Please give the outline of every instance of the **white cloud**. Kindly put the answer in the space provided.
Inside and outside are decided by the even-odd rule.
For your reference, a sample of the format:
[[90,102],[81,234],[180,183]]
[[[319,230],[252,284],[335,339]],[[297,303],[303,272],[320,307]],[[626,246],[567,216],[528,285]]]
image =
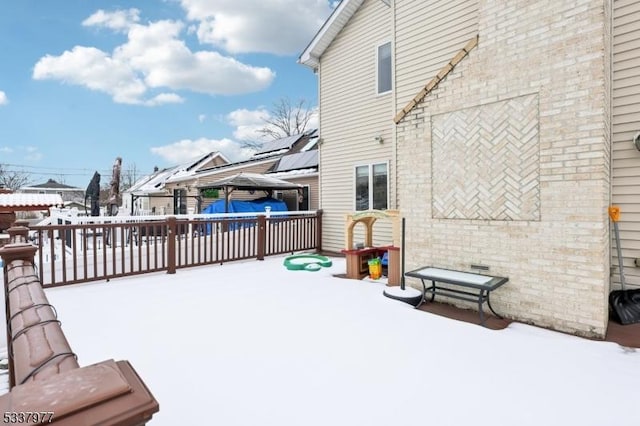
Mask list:
[[152,153],[161,157],[171,164],[180,164],[188,162],[198,157],[211,152],[219,151],[231,161],[240,161],[248,158],[255,152],[252,149],[243,147],[238,143],[226,138],[220,140],[201,138],[196,140],[184,139],[168,145],[150,148]]
[[143,103],[148,106],[153,106],[171,103],[183,103],[184,99],[178,95],[174,93],[162,93],[157,95],[151,99]]
[[38,147],[31,146],[27,146],[26,148],[25,146],[26,155],[25,153],[24,159],[30,161],[39,161],[43,156]]
[[7,154],[11,154],[13,151],[13,149],[9,147],[0,147],[0,153]]
[[[272,138],[261,133],[260,130],[266,128],[271,128],[277,131],[275,127],[271,125],[267,125],[265,121],[272,118],[271,114],[266,108],[261,108],[254,110],[240,109],[233,111],[227,115],[226,119],[227,123],[234,127],[233,135],[237,139],[243,141],[258,141],[256,142],[271,140]],[[313,108],[312,116],[307,125],[306,130],[318,128],[318,119],[317,108]]]
[[129,63],[110,56],[101,50],[91,47],[76,46],[70,51],[65,51],[61,56],[54,56],[48,55],[40,59],[34,68],[33,77],[38,80],[51,79],[58,79],[70,84],[79,85],[95,90],[110,94],[116,103],[143,104],[142,96],[146,93],[147,88],[143,81],[136,73]]
[[204,114],[199,114],[198,117],[198,121],[201,123],[203,123],[205,120],[206,122],[207,116]]
[[139,19],[136,10],[110,13],[100,11],[86,20],[83,24],[127,31],[127,42],[115,48],[111,54],[94,47],[76,46],[58,56],[48,55],[41,58],[34,67],[33,78],[41,80],[47,79],[58,80],[109,94],[116,103],[135,104],[151,106],[185,101],[177,93],[167,92],[154,95],[155,90],[169,89],[174,91],[185,90],[214,95],[229,95],[249,93],[262,90],[269,86],[275,77],[275,73],[268,68],[251,66],[213,51],[191,51],[180,38],[183,28],[182,22],[165,20],[142,25],[135,22]]
[[249,53],[254,52],[271,53],[283,55],[300,53],[318,30],[329,15],[332,9],[330,1],[324,0],[181,0],[181,4],[190,20],[198,22],[197,34],[200,41],[224,48],[227,52],[238,53]]
[[4,105],[8,104],[8,99],[5,93],[6,92],[0,91],[0,105]]
[[317,107],[315,107],[312,115],[307,125],[307,130],[314,129],[319,129],[319,116],[318,111],[319,111]]
[[234,137],[239,140],[254,141],[263,140],[263,135],[258,131],[265,127],[265,119],[269,119],[269,112],[265,109],[261,109],[253,110],[241,109],[233,111],[227,115],[227,122],[236,128],[233,132]]
[[107,12],[103,10],[99,10],[82,22],[82,26],[91,26],[102,27],[114,30],[114,31],[125,32],[134,24],[140,21],[138,9],[133,8],[128,10],[120,10],[113,12]]

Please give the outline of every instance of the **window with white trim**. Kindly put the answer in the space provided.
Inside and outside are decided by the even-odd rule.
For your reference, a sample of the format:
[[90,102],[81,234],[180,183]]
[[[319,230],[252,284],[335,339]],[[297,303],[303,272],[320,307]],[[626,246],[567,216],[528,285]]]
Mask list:
[[355,210],[368,210],[373,209],[380,210],[384,210],[388,208],[388,167],[387,163],[372,164],[355,166]]
[[391,41],[377,46],[377,93],[380,94],[392,91],[392,54]]

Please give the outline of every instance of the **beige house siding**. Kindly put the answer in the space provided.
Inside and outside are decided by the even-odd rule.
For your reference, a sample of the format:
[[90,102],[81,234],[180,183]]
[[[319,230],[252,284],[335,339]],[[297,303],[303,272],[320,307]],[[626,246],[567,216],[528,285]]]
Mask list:
[[[407,220],[406,260],[408,269],[428,265],[471,271],[470,264],[490,266],[489,274],[509,276],[509,283],[491,296],[494,308],[509,317],[554,329],[598,337],[605,335],[608,317],[609,269],[608,207],[610,188],[609,170],[610,164],[608,58],[610,54],[607,31],[608,3],[594,0],[498,1],[481,0],[478,11],[480,43],[429,96],[397,126],[399,207]],[[405,24],[399,17],[395,24],[400,28]]]
[[396,1],[395,63],[396,81],[396,112],[403,107],[423,88],[426,83],[440,71],[467,42],[478,33],[478,0],[437,0],[428,2],[412,1]]
[[169,194],[165,195],[155,194],[148,197],[148,210],[153,214],[173,214],[173,200],[172,195]]
[[304,175],[300,177],[291,176],[287,177],[278,177],[292,183],[298,184],[309,187],[310,206],[309,209],[312,210],[317,210],[319,207],[319,195],[318,174],[313,174],[309,175]]
[[[640,258],[640,153],[632,144],[633,135],[640,131],[640,1],[635,0],[613,1],[613,83],[612,140],[612,203],[621,207],[620,234],[625,278],[628,284],[640,287],[640,269],[634,265],[634,258]],[[613,262],[614,282],[619,283],[618,264],[615,245],[612,245]]]
[[225,164],[227,164],[227,161],[224,159],[218,156],[215,156],[209,163],[199,168],[201,169],[205,169],[209,167],[218,166]]
[[[395,199],[392,163],[393,93],[378,95],[376,91],[377,46],[385,42],[392,41],[392,10],[381,1],[366,0],[321,57],[319,80],[319,86],[322,109],[320,117],[321,140],[320,189],[322,193],[323,223],[323,249],[330,251],[338,251],[344,248],[345,215],[355,209],[355,165],[389,162],[389,208],[393,208]],[[374,244],[391,242],[390,231],[380,226],[375,229]],[[384,142],[380,143],[375,140],[375,136],[381,136]]]

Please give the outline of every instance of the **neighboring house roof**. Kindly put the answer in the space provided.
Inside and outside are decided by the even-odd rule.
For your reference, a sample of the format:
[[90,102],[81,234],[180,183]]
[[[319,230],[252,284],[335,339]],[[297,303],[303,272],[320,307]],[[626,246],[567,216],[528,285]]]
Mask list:
[[[264,162],[278,160],[278,156],[281,156],[292,150],[302,146],[302,150],[308,150],[313,149],[317,142],[317,129],[312,129],[303,134],[291,136],[268,142],[255,154],[247,160],[239,161],[220,165],[200,170],[193,177],[199,178],[236,168],[240,168]],[[306,138],[310,141],[303,145],[301,144]],[[315,139],[316,142],[311,142]]]
[[338,5],[300,56],[298,62],[315,70],[319,65],[320,58],[325,51],[351,18],[357,10],[362,4],[364,0],[342,0]]
[[314,149],[317,149],[317,147],[319,139],[317,136],[315,136],[308,141],[306,145],[301,148],[300,151],[306,151]]
[[164,193],[166,192],[164,188],[166,181],[175,173],[180,169],[180,165],[175,167],[167,168],[157,171],[150,175],[146,176],[142,182],[134,188],[133,187],[126,191],[138,195],[158,193]]
[[216,157],[221,158],[227,164],[231,162],[220,152],[212,152],[194,162],[187,166],[186,165],[180,166],[178,170],[174,173],[167,179],[167,183],[184,181],[189,179],[202,167],[210,161]]
[[63,206],[63,200],[59,194],[44,194],[22,193],[4,193],[0,195],[0,212],[8,212],[34,210],[45,210],[53,206]]
[[124,192],[139,195],[165,193],[165,184],[171,182],[175,182],[189,179],[203,166],[217,156],[227,162],[227,158],[222,154],[218,152],[211,152],[191,162],[176,166],[159,170],[140,179]]
[[258,158],[256,159],[252,158],[250,159],[236,162],[217,166],[201,170],[193,176],[196,179],[216,174],[222,171],[227,171],[235,169],[241,169],[247,166],[276,161],[277,158]]
[[274,153],[278,151],[284,150],[285,152],[293,147],[293,145],[301,139],[301,138],[307,134],[298,134],[266,142],[264,143],[259,150],[255,153],[253,157],[259,156],[263,154],[270,153]]
[[50,178],[47,182],[41,184],[22,187],[20,190],[46,190],[67,191],[83,191],[81,188],[75,187],[60,183]]

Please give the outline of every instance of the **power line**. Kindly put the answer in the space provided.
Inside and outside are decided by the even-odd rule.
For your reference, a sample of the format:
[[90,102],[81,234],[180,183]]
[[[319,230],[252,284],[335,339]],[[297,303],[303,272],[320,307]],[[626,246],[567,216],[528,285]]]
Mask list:
[[24,165],[20,164],[4,163],[0,163],[0,165],[8,166],[13,167],[17,167],[35,169],[56,170],[71,170],[86,171],[91,170],[93,169],[81,168],[73,168],[51,167],[42,166]]
[[[0,164],[5,172],[15,172],[33,175],[47,175],[70,176],[84,176],[89,175],[97,171],[101,174],[112,174],[112,168],[97,169],[79,168],[61,168],[38,166],[23,165],[6,163],[0,163]],[[128,173],[127,172],[140,174],[141,172],[139,168],[133,166],[129,168],[123,168],[122,172]],[[24,169],[34,169],[33,171]]]

